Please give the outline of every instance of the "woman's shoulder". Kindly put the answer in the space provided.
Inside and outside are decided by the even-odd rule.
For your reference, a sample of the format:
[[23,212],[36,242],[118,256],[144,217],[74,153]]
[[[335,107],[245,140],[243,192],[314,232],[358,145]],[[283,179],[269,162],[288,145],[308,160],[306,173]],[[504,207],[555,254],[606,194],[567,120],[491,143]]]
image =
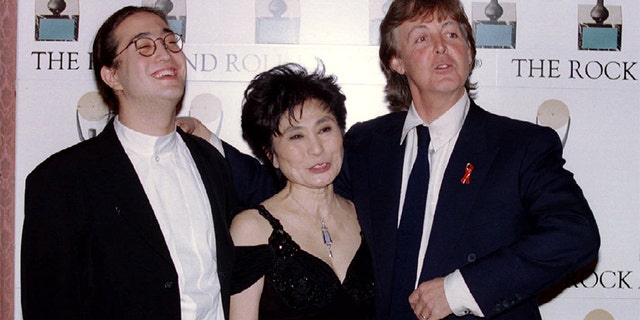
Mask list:
[[268,220],[263,217],[257,208],[256,208],[243,211],[239,213],[234,217],[230,227],[231,235],[236,246],[244,246],[266,244],[272,231],[272,228]]

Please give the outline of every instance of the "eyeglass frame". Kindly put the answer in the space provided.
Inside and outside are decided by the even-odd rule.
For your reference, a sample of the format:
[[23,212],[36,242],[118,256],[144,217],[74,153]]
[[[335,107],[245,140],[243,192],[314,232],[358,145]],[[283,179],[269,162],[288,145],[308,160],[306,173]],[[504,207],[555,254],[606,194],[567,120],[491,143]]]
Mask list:
[[[177,53],[182,51],[184,43],[183,36],[180,34],[173,32],[168,33],[162,37],[155,38],[155,39],[148,37],[143,36],[135,38],[127,44],[127,46],[114,56],[114,60],[116,58],[124,52],[133,44],[135,44],[136,52],[142,56],[146,57],[150,57],[154,55],[157,50],[157,45],[155,41],[162,40],[162,44],[166,50],[173,53]],[[153,44],[153,51],[148,55],[142,54],[136,43],[140,40],[151,40]],[[179,40],[180,46],[178,51],[170,50],[166,40],[168,36],[176,36]]]

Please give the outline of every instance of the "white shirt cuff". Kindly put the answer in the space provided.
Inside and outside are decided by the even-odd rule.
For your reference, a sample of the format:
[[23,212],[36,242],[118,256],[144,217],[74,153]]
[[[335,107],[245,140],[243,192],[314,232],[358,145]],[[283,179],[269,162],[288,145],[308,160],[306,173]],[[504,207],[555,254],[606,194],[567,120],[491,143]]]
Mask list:
[[484,317],[484,316],[477,303],[471,293],[460,271],[456,269],[454,272],[446,276],[444,280],[445,296],[453,313],[457,316],[462,316],[470,314],[480,317]]

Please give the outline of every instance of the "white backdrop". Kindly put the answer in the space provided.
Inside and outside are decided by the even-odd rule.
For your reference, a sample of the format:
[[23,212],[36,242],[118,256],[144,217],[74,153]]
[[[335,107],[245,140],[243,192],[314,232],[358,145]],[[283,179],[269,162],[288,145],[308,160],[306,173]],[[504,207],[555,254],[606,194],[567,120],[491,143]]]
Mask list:
[[[596,0],[504,0],[504,17],[515,26],[515,45],[509,49],[478,48],[478,66],[472,77],[479,85],[478,104],[493,112],[528,121],[554,125],[561,137],[566,137],[565,155],[567,165],[583,188],[598,221],[602,238],[600,257],[593,273],[575,285],[569,277],[561,294],[542,306],[543,319],[580,320],[638,319],[640,305],[640,82],[640,0],[608,0],[605,4],[611,13],[609,22],[621,25],[620,48],[612,51],[579,50],[579,26]],[[184,51],[189,62],[187,90],[181,114],[198,116],[224,139],[245,151],[250,151],[242,139],[239,124],[242,93],[249,80],[256,74],[280,63],[294,61],[314,69],[317,57],[323,60],[329,72],[337,75],[347,97],[348,125],[386,113],[382,90],[384,81],[378,66],[375,26],[385,7],[385,0],[287,0],[287,9],[279,20],[272,17],[267,8],[270,0],[174,0],[172,15],[182,23],[186,40]],[[106,1],[68,0],[62,15],[77,16],[77,38],[69,41],[41,41],[36,33],[38,22],[51,14],[46,8],[47,0],[19,1],[16,157],[16,318],[21,320],[19,269],[19,253],[23,214],[24,179],[33,168],[51,154],[80,141],[78,122],[82,136],[88,137],[88,128],[100,126],[75,115],[81,97],[96,90],[92,76],[90,53],[92,40],[99,25],[113,12],[125,5],[153,4],[155,0],[118,0]],[[482,10],[489,0],[462,0],[469,18],[485,21]],[[550,105],[561,109],[544,109]]]

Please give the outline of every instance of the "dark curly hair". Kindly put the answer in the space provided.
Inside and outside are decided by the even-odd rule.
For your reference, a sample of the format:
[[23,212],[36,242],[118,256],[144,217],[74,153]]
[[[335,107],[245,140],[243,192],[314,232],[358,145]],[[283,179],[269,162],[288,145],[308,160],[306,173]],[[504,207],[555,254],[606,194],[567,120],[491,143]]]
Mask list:
[[282,134],[279,129],[279,122],[284,116],[292,122],[295,118],[295,107],[301,105],[306,101],[313,99],[320,101],[327,111],[335,117],[339,127],[344,135],[346,123],[346,111],[345,102],[346,98],[337,82],[337,78],[333,75],[325,76],[325,68],[323,63],[319,61],[315,71],[311,74],[301,65],[294,63],[280,65],[259,74],[251,81],[245,91],[242,107],[241,124],[243,135],[256,157],[273,168],[271,157],[273,153],[273,138]]
[[[469,44],[472,55],[471,71],[475,67],[476,47],[472,29],[460,0],[394,0],[380,25],[380,40],[379,55],[381,68],[387,80],[385,88],[386,98],[391,111],[405,110],[410,107],[412,99],[407,78],[393,70],[390,65],[392,58],[398,55],[396,44],[396,29],[403,23],[419,17],[432,15],[436,19],[445,19],[449,17],[460,24],[461,29]],[[467,79],[465,86],[472,98],[476,86]]]

